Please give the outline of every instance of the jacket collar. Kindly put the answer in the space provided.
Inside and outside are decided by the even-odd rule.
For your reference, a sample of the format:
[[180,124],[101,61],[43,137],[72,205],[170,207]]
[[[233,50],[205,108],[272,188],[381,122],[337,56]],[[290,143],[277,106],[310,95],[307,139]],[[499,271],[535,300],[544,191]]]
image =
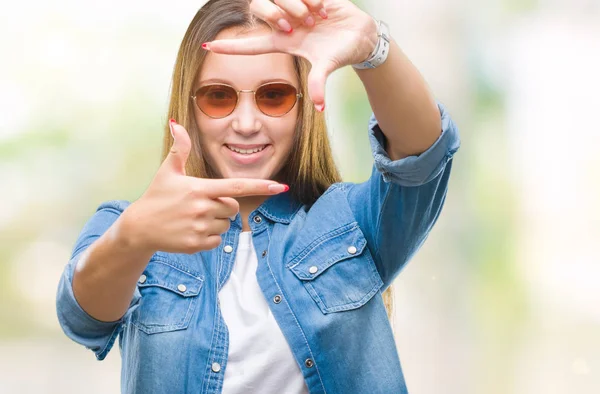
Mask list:
[[291,197],[291,193],[281,193],[270,197],[261,204],[257,209],[258,211],[271,220],[276,222],[289,224],[296,213],[301,207],[300,203]]

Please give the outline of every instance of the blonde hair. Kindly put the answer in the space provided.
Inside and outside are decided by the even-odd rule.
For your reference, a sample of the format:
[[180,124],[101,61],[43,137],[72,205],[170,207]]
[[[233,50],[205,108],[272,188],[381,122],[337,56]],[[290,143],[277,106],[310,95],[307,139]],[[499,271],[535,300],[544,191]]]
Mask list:
[[[212,41],[222,30],[234,27],[249,31],[263,25],[269,27],[265,22],[257,18],[250,12],[248,0],[209,0],[197,13],[188,27],[179,49],[174,70],[167,119],[173,118],[185,127],[189,134],[192,142],[192,150],[186,165],[186,173],[191,176],[215,179],[216,175],[206,160],[198,139],[199,133],[193,114],[193,103],[190,98],[197,75],[203,65],[207,52],[200,47],[202,43]],[[296,125],[294,147],[291,151],[288,161],[281,172],[279,181],[292,185],[290,189],[291,196],[299,202],[310,206],[334,183],[341,182],[341,178],[333,158],[324,117],[322,113],[317,112],[309,99],[307,79],[311,66],[307,60],[301,57],[294,56],[295,71],[300,84],[300,90],[303,95]],[[393,328],[393,289],[390,285],[382,295],[388,316]],[[168,124],[165,123],[162,154],[163,160],[167,156],[173,143]]]

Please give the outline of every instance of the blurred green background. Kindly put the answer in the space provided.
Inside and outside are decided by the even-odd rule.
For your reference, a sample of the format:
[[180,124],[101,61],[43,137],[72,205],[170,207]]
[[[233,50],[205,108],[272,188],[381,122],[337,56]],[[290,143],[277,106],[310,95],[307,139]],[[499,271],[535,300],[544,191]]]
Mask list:
[[[409,390],[416,394],[563,394],[600,392],[600,176],[600,127],[596,117],[600,84],[600,0],[493,0],[482,2],[435,0],[416,2],[393,0],[354,1],[373,16],[387,21],[397,42],[423,73],[439,100],[444,103],[461,130],[462,146],[456,156],[445,210],[425,245],[396,281],[397,295],[396,338]],[[90,352],[66,338],[58,325],[55,310],[55,289],[79,231],[101,202],[112,199],[135,200],[144,192],[160,163],[162,127],[165,122],[171,73],[180,40],[202,1],[106,1],[94,3],[62,0],[19,2],[3,5],[0,15],[0,198],[0,393],[118,393],[120,360],[117,347],[100,364]],[[369,176],[372,161],[366,125],[371,112],[364,88],[350,67],[336,71],[327,82],[327,119],[337,162],[346,180],[360,182]]]

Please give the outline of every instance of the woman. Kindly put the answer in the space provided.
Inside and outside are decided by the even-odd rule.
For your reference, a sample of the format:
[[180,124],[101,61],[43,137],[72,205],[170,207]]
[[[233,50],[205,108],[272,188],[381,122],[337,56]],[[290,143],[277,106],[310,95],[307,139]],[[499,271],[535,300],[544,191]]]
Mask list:
[[[169,113],[171,120],[165,129],[163,163],[145,193],[136,202],[110,201],[101,205],[82,230],[59,285],[56,304],[60,323],[67,336],[91,349],[102,361],[118,336],[122,358],[122,393],[407,393],[388,315],[391,283],[425,239],[439,214],[445,198],[452,157],[460,145],[456,129],[441,105],[437,105],[422,78],[381,24],[347,0],[211,0],[200,9],[188,28],[180,48],[174,72]],[[370,178],[362,184],[342,183],[331,154],[323,115],[325,79],[336,69],[352,64],[365,87],[374,113],[368,126],[375,162]]]

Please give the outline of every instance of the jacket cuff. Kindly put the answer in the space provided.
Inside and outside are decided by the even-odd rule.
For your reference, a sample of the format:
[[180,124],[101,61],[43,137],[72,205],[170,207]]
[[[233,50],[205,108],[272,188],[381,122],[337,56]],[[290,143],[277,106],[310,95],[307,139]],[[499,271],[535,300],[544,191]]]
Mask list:
[[[107,355],[124,326],[125,321],[129,315],[137,306],[129,309],[125,315],[117,321],[111,322],[104,322],[96,319],[87,313],[78,303],[74,295],[72,287],[72,278],[75,265],[83,253],[79,253],[77,256],[73,257],[64,271],[59,283],[56,303],[57,315],[60,325],[67,336],[76,342],[86,347],[94,352],[98,360],[103,360]],[[131,305],[137,304],[140,297],[139,291],[136,289]]]
[[447,163],[458,149],[460,145],[460,140],[457,128],[442,104],[438,103],[442,124],[442,133],[433,145],[420,155],[410,156],[395,161],[391,160],[384,148],[386,144],[386,139],[373,113],[369,121],[369,139],[371,144],[375,167],[381,172],[385,182],[392,182],[404,186],[419,186],[427,183],[438,176],[444,169]]

